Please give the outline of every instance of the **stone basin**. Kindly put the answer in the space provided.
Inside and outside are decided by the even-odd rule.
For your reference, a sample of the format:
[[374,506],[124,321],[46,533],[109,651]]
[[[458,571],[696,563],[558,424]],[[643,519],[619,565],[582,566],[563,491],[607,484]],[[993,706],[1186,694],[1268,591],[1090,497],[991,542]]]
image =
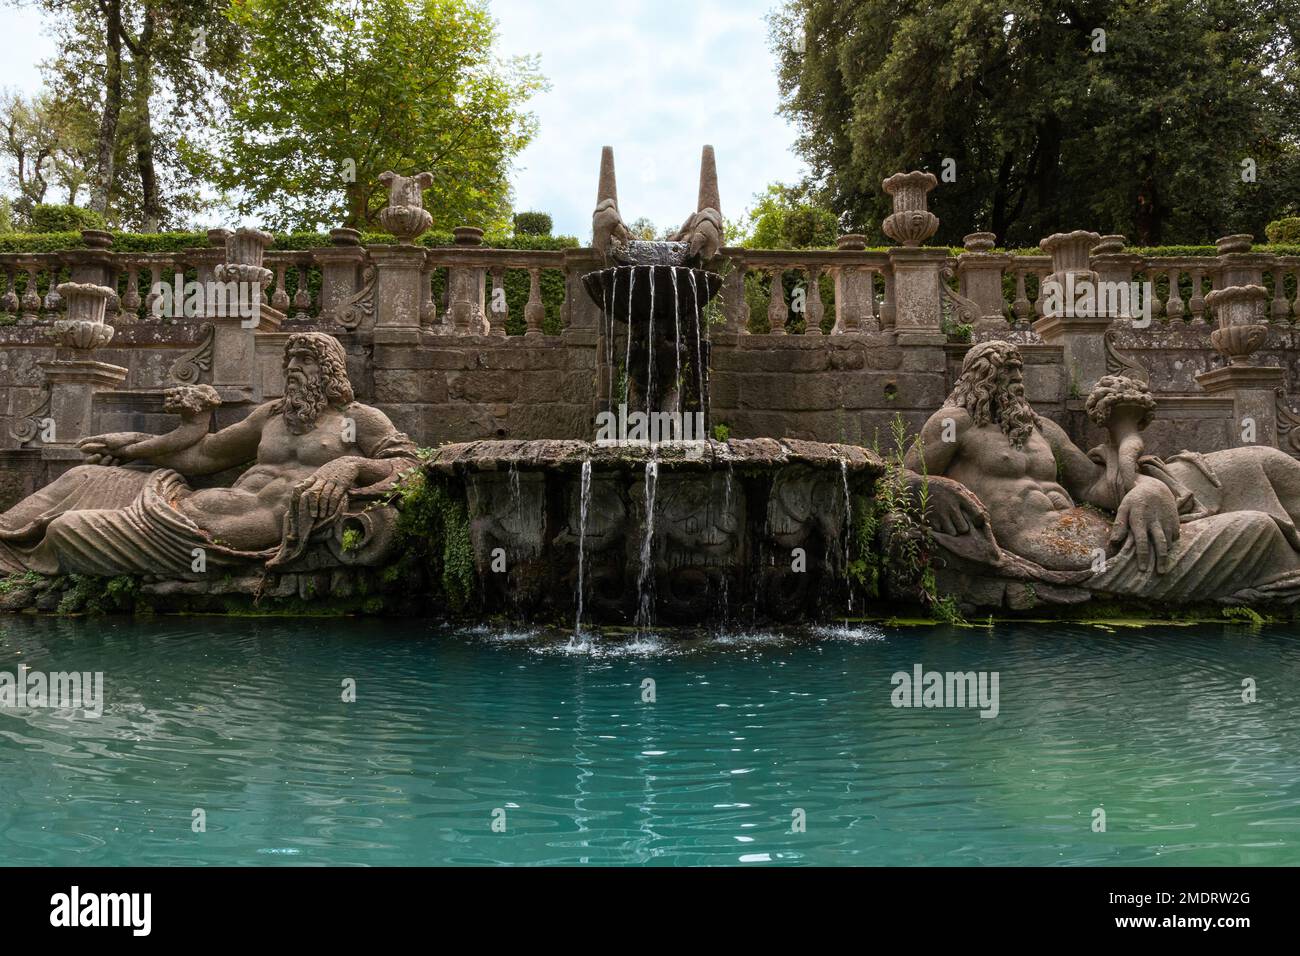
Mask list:
[[578,440],[482,441],[442,446],[425,465],[426,474],[445,483],[466,502],[474,560],[485,610],[530,619],[575,622],[581,567],[583,623],[689,624],[741,619],[803,620],[842,614],[847,599],[846,544],[853,496],[868,494],[885,467],[871,451],[855,446],[786,439],[736,439],[642,445],[597,444]]
[[587,274],[581,279],[590,298],[612,319],[622,323],[629,323],[640,332],[648,328],[652,315],[656,338],[675,339],[678,328],[690,338],[695,318],[717,294],[723,283],[722,276],[702,269],[673,265],[617,265]]

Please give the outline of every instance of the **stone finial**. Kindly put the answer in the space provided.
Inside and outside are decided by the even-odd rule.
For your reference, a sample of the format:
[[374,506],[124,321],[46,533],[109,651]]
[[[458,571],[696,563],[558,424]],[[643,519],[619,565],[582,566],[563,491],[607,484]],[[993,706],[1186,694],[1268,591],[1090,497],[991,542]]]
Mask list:
[[379,215],[381,226],[402,243],[408,243],[429,229],[432,223],[432,216],[423,208],[423,191],[433,183],[433,173],[425,171],[412,176],[402,176],[390,170],[379,175],[378,181],[389,188],[389,203]]
[[607,201],[611,201],[617,209],[618,199],[613,148],[607,145],[602,148],[598,185],[597,208]]
[[940,220],[928,210],[927,193],[937,185],[937,178],[930,172],[914,171],[906,173],[897,173],[884,180],[882,186],[885,192],[893,197],[893,213],[883,221],[882,228],[886,236],[906,246],[918,246],[935,234]]
[[716,164],[715,151],[713,145],[704,145],[702,151],[698,198],[697,203],[697,211],[713,210],[721,214],[721,207]]
[[1099,240],[1091,250],[1091,255],[1115,255],[1123,253],[1126,242],[1125,236],[1116,234],[1101,235]]
[[610,255],[614,247],[628,243],[632,238],[632,234],[623,221],[619,212],[613,150],[612,146],[604,146],[602,150],[598,188],[597,203],[592,215],[592,246],[600,255]]
[[116,295],[110,287],[87,283],[65,282],[57,287],[59,295],[66,303],[66,317],[53,323],[53,333],[60,346],[87,352],[107,345],[113,338],[114,328],[104,323],[107,304]]
[[1216,250],[1219,255],[1234,253],[1250,253],[1253,242],[1253,234],[1234,234],[1222,237],[1216,240]]
[[852,233],[840,235],[836,241],[837,249],[844,251],[861,251],[866,249],[867,245],[867,236],[860,234],[855,234]]
[[989,253],[996,245],[996,234],[989,232],[974,232],[963,237],[963,245],[964,251],[974,253]]
[[1244,285],[1212,291],[1205,298],[1206,306],[1217,316],[1220,328],[1211,332],[1211,341],[1217,351],[1235,365],[1249,364],[1249,358],[1267,339],[1267,327],[1258,321],[1262,305],[1268,297],[1268,291],[1261,285]]

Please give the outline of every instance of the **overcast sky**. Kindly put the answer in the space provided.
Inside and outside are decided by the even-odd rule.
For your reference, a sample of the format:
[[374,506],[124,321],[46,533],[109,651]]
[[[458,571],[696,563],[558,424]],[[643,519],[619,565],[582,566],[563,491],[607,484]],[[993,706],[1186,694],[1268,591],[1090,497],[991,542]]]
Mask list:
[[[789,149],[795,137],[792,127],[776,114],[778,95],[764,16],[778,0],[489,0],[499,26],[501,54],[538,54],[552,89],[531,101],[541,127],[532,145],[519,157],[513,176],[517,209],[539,209],[553,214],[556,232],[587,237],[595,194],[601,145],[613,145],[618,169],[620,208],[626,220],[647,216],[661,228],[678,225],[695,207],[700,147],[707,142],[716,146],[724,216],[736,219],[770,181],[796,181],[805,168]],[[53,44],[37,11],[5,5],[0,8],[2,35],[23,40],[9,43],[0,63],[0,86],[31,92],[40,86],[39,61],[53,54]]]

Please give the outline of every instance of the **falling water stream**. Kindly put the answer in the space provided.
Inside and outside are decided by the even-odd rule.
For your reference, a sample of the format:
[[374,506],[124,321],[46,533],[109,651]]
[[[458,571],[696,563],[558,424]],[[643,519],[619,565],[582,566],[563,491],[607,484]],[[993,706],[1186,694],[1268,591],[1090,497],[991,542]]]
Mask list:
[[[844,564],[843,571],[844,578],[848,583],[848,567],[850,559],[853,530],[851,498],[848,475],[847,460],[840,456],[840,464],[846,512],[845,522]],[[848,612],[853,612],[853,589],[850,581],[848,587]]]
[[592,461],[588,457],[583,462],[581,471],[578,567],[576,600],[577,610],[574,635],[570,643],[575,644],[581,635],[582,627],[584,587],[584,565],[585,531],[591,492]]
[[646,630],[651,623],[653,600],[652,588],[653,578],[651,562],[654,530],[654,506],[659,464],[656,452],[652,446],[651,455],[645,466],[645,513],[644,534],[640,552],[640,565],[637,585],[638,605],[636,624],[638,630]]
[[677,281],[678,277],[678,267],[674,266],[671,270],[671,274],[673,293],[673,305],[675,329],[674,351],[675,359],[675,372],[674,387],[676,394],[676,412],[680,415],[682,408],[681,366],[681,330],[679,300]]

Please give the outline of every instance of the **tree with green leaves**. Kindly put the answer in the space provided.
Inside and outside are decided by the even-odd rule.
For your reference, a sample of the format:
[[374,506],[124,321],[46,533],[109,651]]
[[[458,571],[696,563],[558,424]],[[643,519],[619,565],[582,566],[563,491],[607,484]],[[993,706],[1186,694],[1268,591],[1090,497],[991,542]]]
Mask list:
[[545,84],[532,57],[501,60],[494,55],[495,25],[483,0],[247,0],[232,7],[229,14],[249,41],[231,97],[231,119],[211,172],[244,214],[257,215],[271,228],[373,227],[387,197],[377,178],[387,169],[406,174],[427,170],[435,175],[425,200],[436,230],[468,225],[504,230],[510,223],[509,169],[512,161],[534,136],[536,123],[523,104]]
[[890,205],[879,184],[893,172],[920,168],[941,177],[933,205],[942,220],[936,243],[958,243],[964,233],[988,229],[1007,245],[1027,245],[1056,230],[1078,228],[1125,234],[1138,243],[1201,242],[1226,233],[1260,230],[1300,189],[1300,61],[1297,57],[1300,0],[845,0],[788,0],[769,20],[785,114],[799,125],[798,149],[854,230],[876,235]]
[[231,0],[30,0],[53,19],[59,53],[43,66],[48,86],[60,101],[78,104],[81,112],[93,115],[93,148],[77,164],[89,189],[89,205],[111,221],[151,231],[177,223],[182,216],[203,206],[189,141],[221,120],[214,112],[224,80],[241,57],[242,39],[226,13]]
[[791,186],[774,182],[756,200],[755,205],[748,210],[745,219],[728,237],[729,243],[756,249],[789,249],[834,247],[839,231],[838,216],[808,186]]

